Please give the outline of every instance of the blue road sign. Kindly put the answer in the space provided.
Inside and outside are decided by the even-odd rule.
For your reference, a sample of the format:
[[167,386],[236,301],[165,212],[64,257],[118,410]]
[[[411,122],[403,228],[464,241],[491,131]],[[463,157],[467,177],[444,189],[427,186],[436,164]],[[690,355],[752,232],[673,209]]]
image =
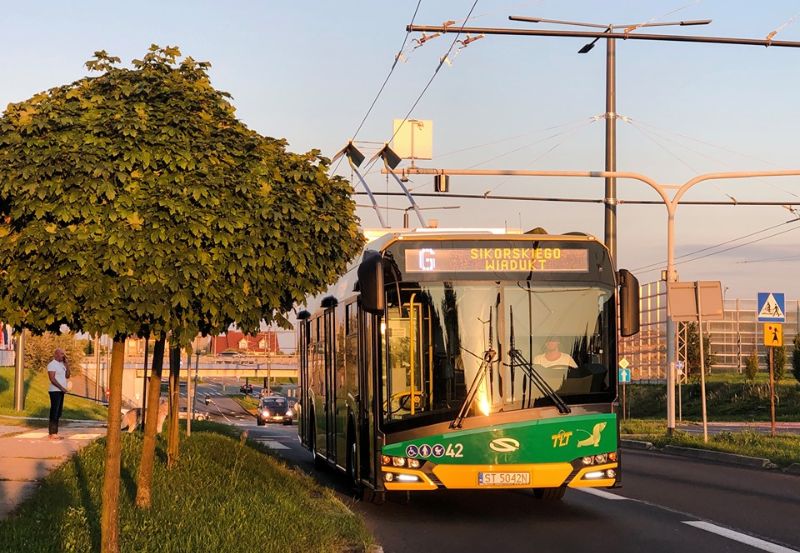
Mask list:
[[621,383],[626,384],[631,382],[631,370],[627,368],[618,368],[618,382]]
[[785,322],[785,298],[784,293],[770,292],[759,292],[757,295],[757,314],[759,322]]

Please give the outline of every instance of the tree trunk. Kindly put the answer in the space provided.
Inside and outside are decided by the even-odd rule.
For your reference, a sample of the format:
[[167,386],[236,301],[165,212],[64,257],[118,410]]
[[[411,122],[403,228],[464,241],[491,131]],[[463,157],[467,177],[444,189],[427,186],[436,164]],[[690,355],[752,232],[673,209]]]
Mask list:
[[136,505],[140,508],[147,508],[151,507],[152,477],[154,467],[158,418],[160,406],[160,391],[166,336],[162,334],[154,344],[151,373],[149,378],[147,395],[149,403],[145,413],[145,422],[143,443],[140,466],[137,483]]
[[109,378],[110,393],[108,411],[108,425],[106,443],[106,453],[102,499],[101,526],[101,553],[119,553],[119,500],[121,457],[121,397],[125,342],[125,338],[115,338],[113,344],[111,366]]
[[170,403],[170,413],[168,437],[167,460],[167,468],[170,469],[177,466],[179,454],[179,424],[180,402],[179,394],[180,374],[180,362],[181,352],[180,348],[176,345],[171,344],[169,353],[170,359],[170,379],[169,383]]

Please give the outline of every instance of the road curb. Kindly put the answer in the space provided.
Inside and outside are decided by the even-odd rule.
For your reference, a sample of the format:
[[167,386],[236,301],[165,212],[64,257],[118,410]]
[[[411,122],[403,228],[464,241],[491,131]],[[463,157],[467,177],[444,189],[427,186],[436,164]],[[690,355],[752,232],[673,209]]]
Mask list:
[[706,460],[722,462],[756,468],[767,468],[771,469],[777,467],[769,459],[746,456],[732,453],[670,445],[666,445],[662,450],[666,453],[673,454]]
[[648,450],[652,450],[656,449],[654,445],[650,442],[637,440],[623,439],[620,442],[621,446],[627,448],[631,449]]
[[784,472],[788,472],[787,473],[796,475],[800,475],[800,463],[793,463],[784,469]]

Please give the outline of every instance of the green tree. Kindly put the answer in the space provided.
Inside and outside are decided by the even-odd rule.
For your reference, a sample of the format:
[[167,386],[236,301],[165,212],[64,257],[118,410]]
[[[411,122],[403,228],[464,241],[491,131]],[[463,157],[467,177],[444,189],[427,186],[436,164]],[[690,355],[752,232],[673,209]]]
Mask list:
[[86,356],[90,356],[94,354],[94,343],[93,339],[89,338],[90,339],[85,340],[85,344],[83,349],[84,353]]
[[[688,374],[693,377],[699,377],[700,365],[700,356],[698,327],[697,323],[688,323],[687,336]],[[709,373],[716,360],[710,346],[710,337],[705,333],[703,339],[704,361],[706,373]]]
[[794,347],[792,353],[792,363],[793,373],[796,379],[800,382],[800,332],[794,338],[793,343]]
[[786,364],[786,353],[784,347],[775,347],[773,353],[774,373],[774,377],[776,382],[780,382],[784,378],[785,374]]
[[[340,274],[362,245],[349,183],[340,177],[328,177],[329,161],[314,151],[304,154],[288,153],[285,141],[258,135],[236,119],[229,95],[212,88],[207,72],[209,64],[182,57],[178,48],[154,46],[130,68],[117,67],[120,60],[100,50],[86,67],[100,74],[47,90],[19,103],[9,105],[0,120],[0,318],[19,328],[57,332],[63,324],[74,330],[113,336],[107,444],[101,525],[102,552],[118,551],[119,442],[122,363],[126,336],[170,336],[171,344],[185,348],[196,335],[222,333],[234,321],[243,332],[256,332],[261,320],[286,323],[283,314],[307,295],[320,292]],[[150,405],[158,407],[158,397],[151,397]]]
[[24,350],[24,364],[27,370],[34,374],[43,371],[52,359],[56,348],[63,349],[69,362],[69,366],[72,376],[76,376],[82,372],[83,349],[82,341],[77,340],[73,334],[69,333],[62,334],[46,333],[39,335],[35,335],[28,332],[26,336]]
[[745,370],[745,376],[746,380],[750,381],[754,381],[759,370],[759,366],[758,355],[755,349],[750,356],[746,359]]

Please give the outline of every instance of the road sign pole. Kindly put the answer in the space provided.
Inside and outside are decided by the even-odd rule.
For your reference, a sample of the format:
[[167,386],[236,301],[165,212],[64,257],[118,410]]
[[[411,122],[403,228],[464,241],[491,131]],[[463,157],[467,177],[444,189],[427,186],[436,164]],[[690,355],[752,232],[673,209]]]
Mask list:
[[699,282],[695,282],[695,289],[698,317],[698,327],[699,343],[700,361],[701,395],[702,414],[704,443],[708,443],[707,412],[706,400],[705,379],[704,348],[704,344],[702,324],[702,317],[701,298]]
[[768,348],[769,352],[769,375],[770,397],[771,428],[771,436],[776,436],[776,425],[775,402],[774,368],[774,347],[771,346]]

